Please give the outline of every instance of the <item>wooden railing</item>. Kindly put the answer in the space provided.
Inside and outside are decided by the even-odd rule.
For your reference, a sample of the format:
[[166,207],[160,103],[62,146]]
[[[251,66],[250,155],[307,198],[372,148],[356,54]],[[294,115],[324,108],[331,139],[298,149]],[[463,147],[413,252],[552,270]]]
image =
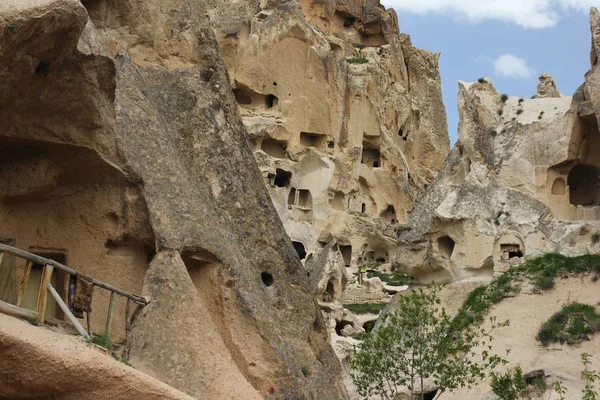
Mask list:
[[[16,306],[6,302],[0,301],[0,311],[12,315],[27,318],[34,318],[42,325],[45,321],[45,315],[48,296],[49,291],[58,305],[81,336],[89,337],[89,333],[82,326],[50,282],[53,272],[55,268],[64,272],[72,276],[83,276],[81,273],[54,260],[48,259],[4,244],[0,244],[0,260],[4,254],[9,254],[27,260],[25,271],[21,285]],[[123,296],[139,305],[145,306],[149,303],[148,299],[139,295],[133,294],[98,280],[92,278],[92,285],[111,291],[106,324],[105,333],[110,335],[115,298],[117,294]],[[38,289],[37,302],[37,306],[35,311],[22,308],[30,272],[33,264],[43,265],[43,270],[40,285]]]

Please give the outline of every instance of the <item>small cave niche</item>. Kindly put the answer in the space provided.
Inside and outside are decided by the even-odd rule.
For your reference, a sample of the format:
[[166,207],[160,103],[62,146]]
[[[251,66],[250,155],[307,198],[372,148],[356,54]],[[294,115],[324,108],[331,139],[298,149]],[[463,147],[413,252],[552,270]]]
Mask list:
[[297,254],[300,259],[300,260],[304,260],[306,257],[306,252],[305,247],[303,243],[298,241],[292,241],[292,243]]
[[335,147],[335,142],[332,140],[328,141],[327,142],[327,147],[330,149],[334,149]]
[[565,195],[566,193],[566,183],[564,179],[562,178],[556,178],[553,183],[552,186],[551,191],[552,195]]
[[292,187],[288,196],[288,200],[287,202],[288,206],[292,206],[296,204],[296,195],[297,191],[296,188]]
[[236,100],[239,105],[251,105],[252,103],[252,97],[245,90],[241,89],[233,89],[234,95]]
[[300,134],[300,144],[305,147],[311,147],[320,149],[324,149],[327,144],[327,139],[326,135],[316,133],[302,132]]
[[334,284],[333,279],[330,279],[327,284],[326,289],[322,296],[322,301],[328,303],[332,302],[334,299]]
[[342,332],[345,327],[352,324],[351,322],[342,320],[343,321],[337,321],[336,324],[335,330],[337,335],[340,336],[342,336]]
[[594,166],[583,164],[578,164],[569,171],[567,182],[569,187],[570,201],[571,204],[577,206],[595,206],[600,205],[600,182],[598,169]]
[[273,184],[274,186],[283,188],[284,187],[288,187],[290,183],[292,177],[292,173],[284,170],[282,169],[277,168],[276,173],[273,180]]
[[263,283],[266,287],[271,287],[274,283],[274,279],[272,275],[270,273],[266,272],[262,272],[261,275],[261,279]]
[[305,210],[311,210],[313,205],[313,201],[312,196],[310,190],[304,189],[299,189],[298,192],[298,207]]
[[536,370],[525,374],[524,377],[526,384],[529,386],[544,387],[546,382],[546,375],[544,370]]
[[366,212],[366,203],[362,203],[361,206],[361,213],[365,214]]
[[381,167],[381,157],[379,149],[369,148],[363,147],[361,162],[363,164],[373,168],[377,168]]
[[501,256],[501,260],[507,261],[515,257],[519,258],[523,257],[523,252],[519,244],[501,244],[500,246]]
[[265,97],[265,105],[267,109],[275,107],[278,103],[278,97],[272,94],[270,94]]
[[447,236],[443,236],[439,238],[438,239],[438,247],[439,251],[442,255],[443,256],[448,259],[451,259],[455,246],[455,242],[451,237]]
[[340,245],[339,248],[341,253],[346,267],[350,267],[351,263],[352,253],[352,246],[350,245]]
[[210,292],[213,281],[211,277],[215,265],[218,261],[216,257],[207,251],[202,249],[190,248],[192,249],[186,249],[181,253],[181,257],[186,267],[188,273],[192,282],[200,294],[206,293]]
[[396,211],[393,205],[388,205],[386,209],[382,212],[380,216],[390,223],[393,224],[397,223],[397,220]]
[[425,400],[434,400],[437,394],[438,394],[438,390],[436,388],[436,390],[424,392],[422,395],[422,399]]
[[343,26],[345,27],[349,27],[353,26],[356,21],[356,18],[352,17],[348,16],[350,17],[346,17],[344,20]]
[[345,202],[346,204],[344,192],[339,191],[335,191],[334,193],[330,193],[330,199],[329,203],[332,209],[336,210],[337,211],[345,211]]
[[376,322],[375,320],[371,320],[373,321],[368,321],[363,324],[363,329],[368,333],[372,331],[375,326]]
[[262,140],[261,146],[261,150],[263,151],[271,157],[283,159],[285,156],[285,152],[287,145],[287,143],[283,141],[279,141],[274,139],[266,138]]

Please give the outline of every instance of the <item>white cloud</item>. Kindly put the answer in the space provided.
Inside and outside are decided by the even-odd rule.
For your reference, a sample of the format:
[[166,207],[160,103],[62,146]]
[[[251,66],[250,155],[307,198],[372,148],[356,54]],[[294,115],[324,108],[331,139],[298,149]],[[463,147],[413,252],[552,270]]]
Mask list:
[[476,22],[483,20],[498,20],[513,23],[528,28],[543,28],[553,26],[559,21],[561,12],[572,10],[587,11],[590,7],[599,5],[596,0],[381,0],[386,7],[393,7],[400,12],[407,11],[422,14],[433,13],[450,14]]
[[527,64],[526,60],[512,54],[503,54],[494,61],[494,69],[497,75],[508,78],[517,78],[526,79],[531,78],[536,75],[536,71]]

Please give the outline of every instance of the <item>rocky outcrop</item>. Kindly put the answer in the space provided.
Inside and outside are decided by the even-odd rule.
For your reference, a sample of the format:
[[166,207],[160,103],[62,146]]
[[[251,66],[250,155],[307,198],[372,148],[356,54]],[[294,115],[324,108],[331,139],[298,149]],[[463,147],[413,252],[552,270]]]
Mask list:
[[[214,34],[201,5],[186,0],[123,2],[61,0],[24,2],[11,0],[0,3],[0,69],[4,83],[0,89],[1,151],[1,176],[0,237],[16,238],[16,245],[66,259],[68,264],[96,278],[152,297],[152,305],[141,311],[131,327],[130,352],[133,365],[176,388],[195,396],[210,392],[210,398],[345,398],[339,365],[327,341],[326,328],[310,292],[308,280],[265,189],[244,129]],[[108,295],[95,291],[93,330],[102,330]],[[125,301],[117,304],[115,330],[124,334]]]
[[537,93],[534,98],[560,98],[561,96],[557,88],[554,79],[550,75],[546,74],[542,74],[539,78],[539,83],[537,89]]
[[[595,110],[600,99],[593,97],[597,87],[594,64],[586,77],[586,82],[573,97],[563,97],[558,93],[552,77],[541,75],[537,95],[530,99],[500,96],[488,78],[472,83],[459,82],[459,139],[441,172],[416,205],[406,225],[400,228],[397,263],[404,271],[427,280],[457,280],[476,276],[489,278],[526,259],[548,253],[579,255],[599,251],[594,234],[600,227],[600,193],[599,189],[600,154],[597,146],[600,136]],[[592,34],[598,30],[598,14],[595,8],[592,12]]]

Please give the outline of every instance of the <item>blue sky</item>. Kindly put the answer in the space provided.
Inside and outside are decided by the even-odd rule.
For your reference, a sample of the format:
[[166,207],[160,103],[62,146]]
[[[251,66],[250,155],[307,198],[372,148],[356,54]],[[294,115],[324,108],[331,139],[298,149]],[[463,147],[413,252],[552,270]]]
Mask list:
[[443,96],[447,111],[451,143],[456,142],[458,118],[457,104],[458,80],[474,81],[481,77],[490,77],[500,93],[528,98],[535,94],[539,75],[544,72],[553,76],[561,93],[569,97],[584,81],[584,74],[590,69],[589,54],[591,41],[589,23],[589,0],[382,0],[383,5],[395,8],[399,17],[400,31],[409,34],[415,46],[434,52],[441,52],[440,62]]

